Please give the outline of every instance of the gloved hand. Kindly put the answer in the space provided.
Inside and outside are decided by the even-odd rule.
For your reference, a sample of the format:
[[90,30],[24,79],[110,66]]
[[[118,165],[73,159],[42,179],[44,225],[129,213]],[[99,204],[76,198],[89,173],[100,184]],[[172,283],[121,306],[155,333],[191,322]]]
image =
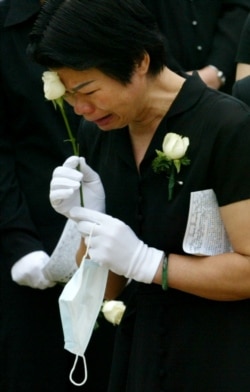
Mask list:
[[83,192],[84,205],[88,208],[103,212],[105,211],[105,193],[99,175],[89,167],[83,157],[71,156],[65,161],[63,165],[56,168],[53,173],[50,188],[50,200],[51,204],[55,210],[69,218],[69,210],[75,206],[80,206],[80,187],[82,184]]
[[89,246],[88,252],[91,259],[100,265],[105,266],[110,270],[119,275],[123,275],[128,278],[147,283],[151,283],[154,277],[160,263],[164,255],[164,252],[148,246],[135,235],[131,228],[121,221],[108,215],[88,209],[79,207],[75,207],[70,212],[71,217],[78,222],[78,228],[81,234],[85,239],[86,246]]
[[13,280],[17,283],[22,286],[28,286],[32,288],[43,289],[50,288],[48,287],[53,287],[56,283],[46,279],[43,273],[43,268],[49,260],[49,256],[43,251],[35,251],[26,255],[14,264],[11,270],[11,276]]

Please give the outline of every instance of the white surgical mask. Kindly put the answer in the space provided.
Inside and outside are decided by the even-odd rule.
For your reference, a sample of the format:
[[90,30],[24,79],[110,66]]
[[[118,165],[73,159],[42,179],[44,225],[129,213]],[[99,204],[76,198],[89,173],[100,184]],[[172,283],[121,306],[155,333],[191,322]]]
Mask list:
[[[94,329],[97,318],[102,305],[108,274],[108,268],[100,266],[91,260],[84,257],[79,268],[65,286],[59,298],[59,306],[65,342],[64,348],[72,353],[76,356],[74,364],[70,373],[70,380],[74,385],[79,386],[83,385],[87,379],[87,367],[84,354]],[[73,379],[73,374],[79,357],[83,358],[85,373],[84,380],[80,383],[76,383]]]

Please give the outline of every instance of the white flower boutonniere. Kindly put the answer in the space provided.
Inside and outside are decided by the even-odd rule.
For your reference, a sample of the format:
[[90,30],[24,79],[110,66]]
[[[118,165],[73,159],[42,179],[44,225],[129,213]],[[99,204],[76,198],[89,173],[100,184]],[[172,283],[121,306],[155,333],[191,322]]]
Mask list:
[[126,307],[122,301],[108,300],[110,301],[105,301],[103,302],[102,311],[106,320],[110,322],[114,325],[116,325],[120,324],[122,318]]
[[[68,135],[69,140],[71,143],[74,155],[79,156],[79,150],[69,124],[64,108],[64,97],[66,90],[65,86],[61,81],[57,73],[53,71],[45,71],[42,76],[44,94],[46,99],[52,102],[55,108],[59,107],[61,113],[65,124]],[[83,199],[82,186],[80,189],[81,206],[84,206]]]
[[181,165],[190,165],[190,159],[185,155],[189,144],[189,137],[182,137],[181,135],[174,133],[167,133],[164,139],[162,147],[163,151],[156,150],[157,156],[152,163],[153,170],[157,173],[163,172],[165,171],[169,180],[168,189],[168,200],[171,200],[173,195],[173,190],[175,185],[176,179],[175,181],[176,174],[180,172]]

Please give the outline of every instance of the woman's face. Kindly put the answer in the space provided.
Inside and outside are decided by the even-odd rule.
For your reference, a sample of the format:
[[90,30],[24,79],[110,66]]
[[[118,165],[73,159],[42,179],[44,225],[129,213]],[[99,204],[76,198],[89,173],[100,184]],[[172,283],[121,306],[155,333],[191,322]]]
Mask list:
[[96,69],[91,69],[84,71],[77,71],[67,68],[56,70],[67,91],[64,99],[73,107],[76,114],[82,116],[87,120],[95,123],[101,129],[105,131],[124,127],[133,122],[139,120],[144,110],[144,104],[146,85],[146,68],[142,64],[136,68],[136,70],[129,85],[124,85]]

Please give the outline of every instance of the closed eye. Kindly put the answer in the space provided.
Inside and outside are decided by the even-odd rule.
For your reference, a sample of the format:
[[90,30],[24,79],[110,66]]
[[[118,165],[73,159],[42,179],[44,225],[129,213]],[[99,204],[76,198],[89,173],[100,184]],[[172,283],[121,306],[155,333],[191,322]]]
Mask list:
[[93,90],[95,91],[92,91],[84,93],[86,95],[90,95],[94,94],[97,90]]

